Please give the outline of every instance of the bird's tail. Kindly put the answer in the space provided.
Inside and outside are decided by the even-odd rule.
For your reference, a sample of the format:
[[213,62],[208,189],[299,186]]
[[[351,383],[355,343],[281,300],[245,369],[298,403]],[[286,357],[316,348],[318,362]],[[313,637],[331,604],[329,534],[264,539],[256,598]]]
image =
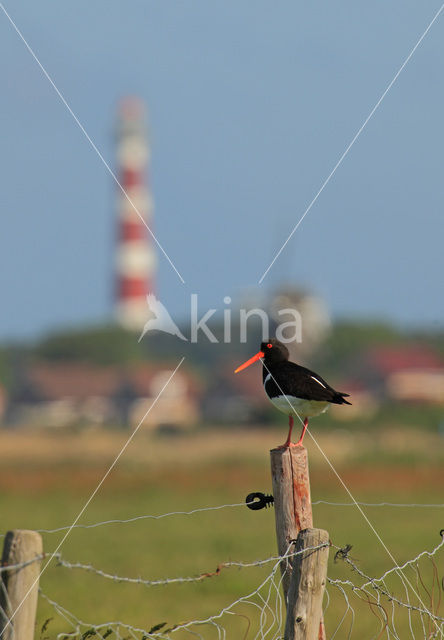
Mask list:
[[343,404],[352,405],[352,403],[348,401],[344,398],[349,397],[351,395],[347,393],[337,392],[334,401],[337,404]]

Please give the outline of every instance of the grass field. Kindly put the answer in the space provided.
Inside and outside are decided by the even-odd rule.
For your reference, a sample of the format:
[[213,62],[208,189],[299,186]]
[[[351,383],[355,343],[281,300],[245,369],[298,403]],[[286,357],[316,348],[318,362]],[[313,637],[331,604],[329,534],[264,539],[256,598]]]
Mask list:
[[[79,522],[84,524],[243,502],[250,491],[270,491],[269,449],[282,440],[282,432],[274,430],[225,431],[211,430],[172,437],[137,434]],[[111,524],[89,529],[73,529],[60,550],[64,559],[90,564],[114,575],[140,577],[151,580],[213,572],[219,563],[231,560],[248,562],[276,555],[273,509],[254,512],[239,506],[187,515],[174,515],[161,519],[144,519],[126,524]],[[0,433],[0,506],[4,531],[13,528],[50,529],[71,524],[125,442],[127,435],[120,432],[38,433]],[[162,622],[173,625],[214,615],[243,595],[253,592],[270,572],[272,566],[224,569],[220,574],[197,583],[148,586],[111,581],[79,569],[65,569],[53,561],[40,579],[42,591],[81,619],[92,624],[119,620],[147,630]],[[442,441],[435,434],[396,430],[355,434],[342,430],[316,436],[320,445],[356,499],[368,502],[443,503],[444,474]],[[443,508],[362,507],[397,562],[402,563],[439,544],[439,532],[444,526]],[[394,564],[355,506],[317,505],[313,506],[315,526],[327,529],[335,546],[353,545],[351,555],[365,573],[377,577]],[[313,501],[350,502],[349,498],[313,442],[307,436]],[[244,604],[237,609],[238,616],[227,616],[221,621],[228,630],[227,638],[243,638],[250,623],[249,637],[255,637],[259,608]],[[60,633],[72,631],[72,626],[40,597],[36,637],[54,638]],[[356,597],[351,602],[355,615],[351,638],[378,638],[379,623],[371,608]],[[326,615],[327,637],[331,636],[346,608],[344,596],[329,588],[331,599]],[[418,583],[415,571],[409,576],[429,607],[432,577],[429,560],[421,573],[426,589]],[[347,564],[333,562],[334,551],[330,552],[329,577],[357,580]],[[55,551],[65,532],[43,534],[45,552]],[[408,637],[408,620],[401,610],[396,612],[398,637]],[[350,611],[336,638],[347,638],[352,616]],[[203,638],[218,638],[216,628],[209,626],[198,628]],[[407,599],[399,580],[390,585],[399,599]],[[53,618],[42,635],[39,630],[47,618]],[[415,637],[425,637],[412,621]],[[190,633],[178,632],[173,637],[188,637]],[[120,637],[136,637],[123,631]],[[440,579],[444,574],[441,555]]]

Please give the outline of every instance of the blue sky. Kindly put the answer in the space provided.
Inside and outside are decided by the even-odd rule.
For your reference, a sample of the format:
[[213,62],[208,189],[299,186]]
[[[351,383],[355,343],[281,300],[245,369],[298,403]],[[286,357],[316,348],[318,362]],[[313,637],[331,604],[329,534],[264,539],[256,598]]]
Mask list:
[[[201,308],[220,307],[226,294],[236,299],[245,288],[270,289],[285,280],[309,288],[323,297],[334,315],[387,319],[402,325],[444,326],[443,142],[444,85],[442,79],[444,12],[436,21],[379,108],[261,285],[260,277],[439,8],[439,2],[325,2],[200,0],[63,2],[7,0],[4,6],[105,158],[114,167],[114,126],[117,101],[126,94],[140,95],[149,105],[152,143],[152,180],[155,203],[154,231],[185,280],[184,286],[164,258],[159,255],[158,296],[175,316],[184,316],[189,308],[189,293],[198,292]],[[97,322],[110,316],[116,191],[112,179],[3,13],[0,11],[0,49],[2,61],[1,154],[1,197],[0,282],[1,292],[0,337],[33,337],[56,327]]]

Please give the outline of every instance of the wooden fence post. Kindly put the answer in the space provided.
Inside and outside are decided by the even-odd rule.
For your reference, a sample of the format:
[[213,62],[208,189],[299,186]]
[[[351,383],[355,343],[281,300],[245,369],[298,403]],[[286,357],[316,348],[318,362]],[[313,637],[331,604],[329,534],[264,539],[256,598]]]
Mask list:
[[37,532],[29,530],[13,530],[7,532],[4,543],[2,559],[2,566],[21,564],[29,562],[25,567],[2,572],[0,587],[0,640],[33,640],[35,632],[35,622],[38,594],[38,580],[40,569],[40,561],[34,561],[36,557],[41,555],[43,550],[41,536]]
[[314,550],[312,548],[324,544],[328,545],[329,535],[327,531],[319,529],[305,529],[298,534],[295,552],[308,550],[295,557],[288,596],[287,616],[284,640],[318,640],[323,629],[322,618],[322,603],[326,582],[329,546]]
[[[301,530],[313,527],[308,466],[308,456],[305,447],[291,447],[283,449],[274,449],[270,450],[272,481],[275,511],[277,543],[279,555],[284,555],[287,551],[291,540],[295,540]],[[281,562],[284,596],[286,602],[289,588],[292,563],[286,560]]]
[[[313,524],[307,451],[304,446],[279,448],[270,450],[272,481],[275,511],[277,543],[279,555],[285,555],[289,547],[291,540],[296,540],[300,531],[313,528]],[[293,563],[289,560],[283,560],[281,564],[282,582],[285,603],[287,604]],[[322,617],[321,617],[318,640],[326,640],[325,629]]]

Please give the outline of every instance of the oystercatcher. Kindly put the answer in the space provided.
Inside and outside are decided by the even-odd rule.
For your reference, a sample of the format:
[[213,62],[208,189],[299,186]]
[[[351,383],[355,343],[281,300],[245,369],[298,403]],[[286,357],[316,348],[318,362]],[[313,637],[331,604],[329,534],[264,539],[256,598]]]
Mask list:
[[[261,350],[255,355],[237,368],[235,374],[261,358],[263,365],[263,381],[265,393],[276,408],[289,415],[289,430],[286,442],[278,448],[301,445],[308,425],[308,418],[322,414],[329,408],[330,404],[352,404],[345,399],[349,394],[336,391],[320,376],[312,371],[288,360],[289,352],[286,346],[275,338],[261,343]],[[294,420],[294,415],[304,420],[301,436],[297,443],[291,443],[291,436]]]

